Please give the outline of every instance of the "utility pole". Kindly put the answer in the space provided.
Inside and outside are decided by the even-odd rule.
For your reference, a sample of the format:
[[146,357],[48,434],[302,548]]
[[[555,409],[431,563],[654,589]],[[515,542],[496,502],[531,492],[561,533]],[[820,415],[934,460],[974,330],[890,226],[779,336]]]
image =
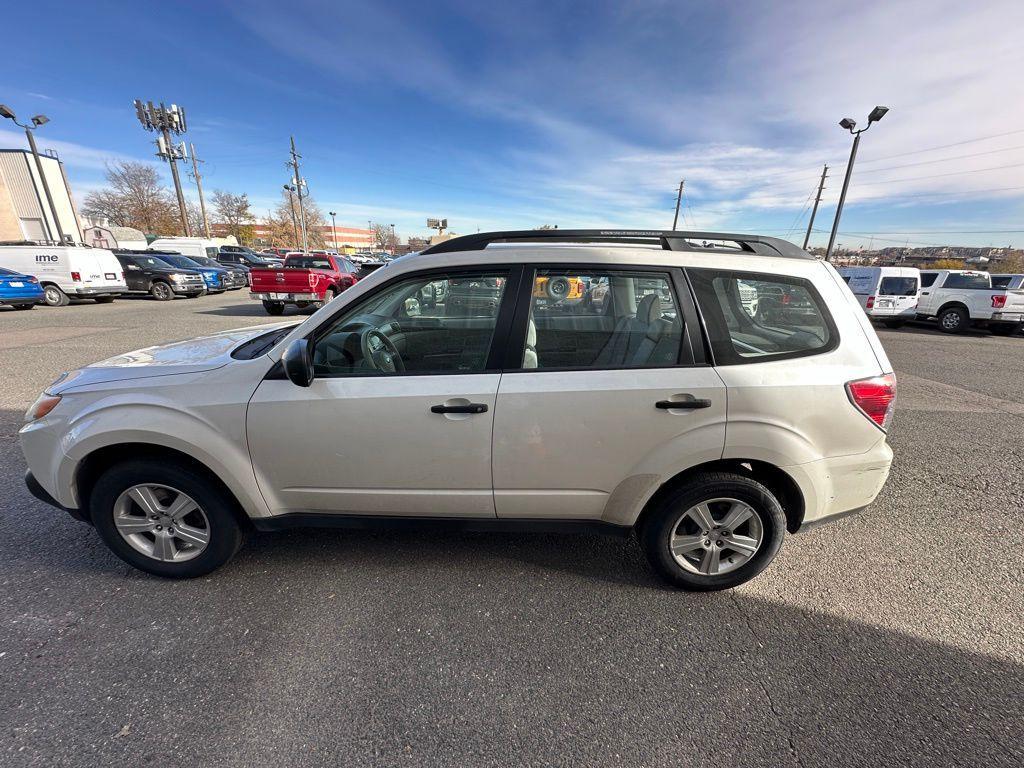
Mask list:
[[803,250],[807,250],[810,237],[818,208],[824,187],[824,183],[826,179],[828,170],[828,164],[824,166],[818,190],[805,237],[803,245]]
[[168,108],[162,103],[157,107],[151,101],[145,103],[136,99],[134,103],[139,121],[147,131],[154,131],[159,134],[156,142],[158,150],[157,155],[169,163],[176,192],[181,222],[185,236],[191,236],[185,200],[177,167],[177,159],[185,160],[184,141],[179,147],[172,143],[171,134],[182,135],[187,131],[184,109],[173,104]]
[[683,192],[685,180],[681,180],[679,186],[678,190],[672,229],[673,230],[677,230],[677,224],[680,211],[681,200]]
[[287,184],[283,188],[288,191],[290,209],[293,226],[293,234],[295,246],[296,248],[298,246],[299,238],[298,227],[295,209],[294,193],[296,188],[295,186]]
[[211,239],[211,234],[206,209],[200,174],[198,170],[198,163],[203,162],[197,158],[194,144],[190,143],[190,147],[193,171],[193,174],[197,187],[204,230],[207,239]]
[[301,156],[297,153],[294,138],[295,137],[291,137],[291,163],[294,173],[294,184],[298,198],[299,206],[299,217],[301,226],[303,254],[308,254],[308,241],[303,201],[303,190],[304,182],[300,176],[299,163]]

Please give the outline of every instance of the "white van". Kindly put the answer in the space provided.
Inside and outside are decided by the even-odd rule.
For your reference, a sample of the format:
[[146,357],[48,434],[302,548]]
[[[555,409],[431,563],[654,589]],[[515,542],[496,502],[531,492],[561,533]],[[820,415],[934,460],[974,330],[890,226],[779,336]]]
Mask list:
[[98,303],[107,303],[128,290],[121,264],[110,250],[80,246],[0,245],[0,266],[37,277],[44,290],[44,302],[50,306],[63,306],[68,304],[71,298],[92,298]]
[[917,316],[918,295],[921,282],[920,269],[907,267],[881,266],[883,267],[844,267],[837,270],[847,284],[869,317],[881,319],[887,327],[898,327]]
[[148,246],[149,250],[176,252],[188,257],[208,257],[216,260],[220,249],[218,243],[212,239],[189,237],[161,237],[151,242]]

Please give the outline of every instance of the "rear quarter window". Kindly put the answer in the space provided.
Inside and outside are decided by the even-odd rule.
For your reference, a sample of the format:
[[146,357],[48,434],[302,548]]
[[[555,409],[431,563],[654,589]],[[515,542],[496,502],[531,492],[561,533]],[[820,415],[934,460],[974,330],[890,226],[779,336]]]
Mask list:
[[717,270],[693,269],[687,270],[708,334],[716,365],[729,365],[750,363],[820,354],[834,349],[839,343],[838,331],[818,292],[808,280],[785,276]]

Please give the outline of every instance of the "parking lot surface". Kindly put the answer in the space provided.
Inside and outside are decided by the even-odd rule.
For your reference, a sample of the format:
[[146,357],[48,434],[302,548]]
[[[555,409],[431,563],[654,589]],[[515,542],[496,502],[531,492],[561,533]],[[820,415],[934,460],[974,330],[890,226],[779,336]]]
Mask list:
[[879,500],[865,513],[788,539],[768,572],[731,593],[689,594],[665,588],[648,567],[636,542],[595,536],[389,533],[318,531],[255,535],[232,563],[206,579],[166,582],[136,572],[110,554],[92,529],[33,499],[24,488],[16,434],[24,409],[59,372],[127,350],[243,325],[276,320],[240,293],[160,304],[143,298],[0,315],[0,766],[191,765],[499,766],[952,765],[1019,766],[1024,764],[1024,599],[1021,591],[1024,557],[1024,340],[976,333],[951,338],[923,325],[879,333],[898,373],[900,392],[892,441],[896,455],[891,477]]

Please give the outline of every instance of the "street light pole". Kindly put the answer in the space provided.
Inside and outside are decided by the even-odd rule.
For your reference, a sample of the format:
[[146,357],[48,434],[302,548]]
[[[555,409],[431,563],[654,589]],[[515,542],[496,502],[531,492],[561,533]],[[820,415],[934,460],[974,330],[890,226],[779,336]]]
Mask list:
[[854,139],[836,212],[825,257],[825,261],[830,261],[833,251],[840,221],[859,145],[861,134],[869,129],[873,123],[878,122],[888,111],[888,107],[876,106],[869,115],[867,127],[855,131],[856,121],[850,118],[844,118],[839,124],[853,135]]
[[[34,137],[34,130],[50,120],[44,115],[37,115],[31,118],[31,125],[20,123],[17,119],[15,113],[5,105],[0,104],[0,116],[12,120],[15,124],[24,129],[36,167],[59,238],[57,242],[61,244],[65,244],[65,236],[45,173]],[[54,241],[52,232],[44,214],[43,220],[46,225],[47,240]]]
[[336,252],[338,251],[338,245],[336,227],[336,219],[335,221],[336,212],[330,210],[329,214],[332,220],[332,243]]

